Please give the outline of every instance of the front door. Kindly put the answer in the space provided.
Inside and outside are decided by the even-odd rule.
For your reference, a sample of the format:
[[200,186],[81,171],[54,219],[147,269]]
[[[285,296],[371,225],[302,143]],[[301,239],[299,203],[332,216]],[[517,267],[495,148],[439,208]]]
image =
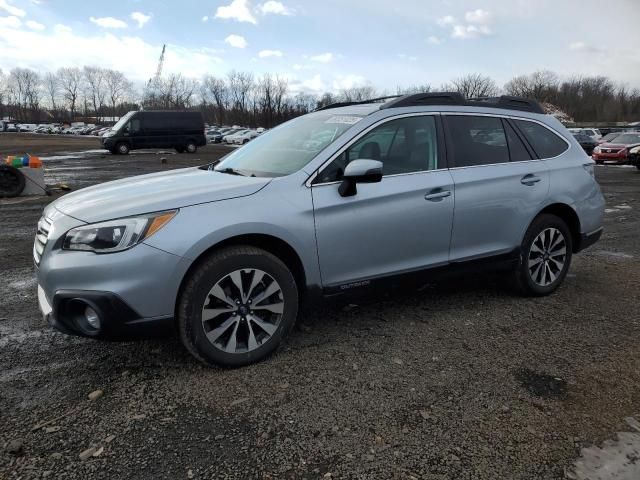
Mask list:
[[[317,176],[312,187],[318,254],[324,288],[344,288],[379,277],[403,273],[447,263],[453,214],[454,196],[452,179],[438,151],[438,128],[437,115],[421,115],[391,120],[371,130],[353,143]],[[357,184],[357,194],[343,198],[338,192],[341,176],[348,161],[360,158],[383,161],[383,179],[380,183]]]

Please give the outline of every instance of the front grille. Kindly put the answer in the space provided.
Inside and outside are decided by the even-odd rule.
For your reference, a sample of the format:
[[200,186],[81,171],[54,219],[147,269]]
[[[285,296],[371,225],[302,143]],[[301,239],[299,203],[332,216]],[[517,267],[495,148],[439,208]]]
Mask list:
[[48,240],[48,237],[51,225],[51,221],[45,217],[42,217],[39,221],[37,227],[37,231],[34,242],[33,254],[36,265],[39,265],[41,258]]

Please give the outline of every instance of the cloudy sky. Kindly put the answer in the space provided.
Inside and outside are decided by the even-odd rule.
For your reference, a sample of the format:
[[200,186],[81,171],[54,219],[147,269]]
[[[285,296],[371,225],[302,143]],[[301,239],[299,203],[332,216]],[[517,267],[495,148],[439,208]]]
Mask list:
[[634,87],[640,87],[640,0],[439,0],[236,0],[160,2],[153,0],[126,0],[94,2],[83,0],[0,0],[0,67],[5,73],[17,66],[51,71],[63,66],[97,65],[122,70],[131,78],[142,82],[154,74],[163,43],[168,44],[164,71],[199,77],[205,74],[223,75],[231,69],[287,75],[293,89],[319,92],[369,84],[385,89],[427,83],[436,87],[461,74],[475,72],[491,75],[500,85],[515,75],[548,68],[566,77],[573,75],[605,75]]

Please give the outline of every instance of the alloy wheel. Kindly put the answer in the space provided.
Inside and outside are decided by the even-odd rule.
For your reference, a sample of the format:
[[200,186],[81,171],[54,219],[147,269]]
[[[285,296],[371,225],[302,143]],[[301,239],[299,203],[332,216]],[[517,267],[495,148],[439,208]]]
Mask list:
[[202,323],[206,337],[213,346],[227,353],[233,354],[250,352],[265,344],[277,331],[284,312],[284,302],[282,290],[277,281],[267,273],[258,269],[241,269],[232,272],[220,279],[207,294],[202,310]]
[[563,271],[566,262],[567,254],[567,246],[565,238],[561,231],[556,228],[551,227],[545,229],[537,235],[531,245],[528,260],[528,267],[530,276],[534,283],[540,286],[545,287],[551,285]]

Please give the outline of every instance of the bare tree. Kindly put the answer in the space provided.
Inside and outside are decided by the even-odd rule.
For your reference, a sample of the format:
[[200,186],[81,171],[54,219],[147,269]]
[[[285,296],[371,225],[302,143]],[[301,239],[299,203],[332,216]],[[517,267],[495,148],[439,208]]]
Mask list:
[[22,119],[26,119],[30,111],[32,116],[39,114],[41,93],[40,86],[40,77],[38,73],[28,68],[15,68],[11,70],[8,80],[9,90],[12,95],[16,110],[17,116]]
[[398,86],[396,89],[396,93],[399,95],[415,94],[420,93],[426,93],[431,92],[432,88],[430,84],[424,84],[420,85],[415,85],[406,87],[402,87]]
[[132,84],[125,76],[122,72],[114,70],[106,70],[104,73],[104,79],[106,90],[106,95],[110,102],[112,109],[112,116],[116,117],[116,108],[117,104],[122,103],[125,99],[132,89]]
[[91,66],[84,66],[83,71],[87,96],[90,101],[96,116],[99,117],[105,103],[105,99],[107,94],[107,88],[106,84],[105,71],[99,67]]
[[60,88],[63,94],[63,97],[67,103],[70,111],[70,117],[73,122],[74,117],[75,117],[78,98],[81,92],[81,87],[83,76],[80,68],[70,67],[60,68],[57,73]]
[[246,112],[250,93],[253,89],[255,84],[253,74],[246,72],[238,72],[233,70],[228,73],[228,86],[233,104],[233,108],[237,109],[241,113]]
[[344,102],[354,102],[363,101],[374,98],[378,96],[377,91],[373,86],[361,86],[341,90],[339,96],[339,101]]
[[224,79],[208,75],[203,78],[202,85],[202,95],[203,99],[208,100],[215,104],[216,108],[214,113],[216,121],[221,124],[225,122],[225,112],[229,106],[229,90],[226,85]]
[[494,80],[487,76],[477,73],[471,73],[452,80],[451,85],[447,85],[443,86],[443,90],[448,91],[454,91],[459,93],[466,98],[472,98],[489,97],[497,95],[499,90]]
[[553,102],[558,88],[559,80],[555,73],[548,71],[538,71],[528,75],[522,75],[515,77],[504,85],[504,89],[507,94],[510,95],[535,99],[541,102]]
[[47,72],[43,79],[43,88],[48,102],[55,116],[58,106],[57,102],[59,98],[60,90],[58,77],[52,72]]

